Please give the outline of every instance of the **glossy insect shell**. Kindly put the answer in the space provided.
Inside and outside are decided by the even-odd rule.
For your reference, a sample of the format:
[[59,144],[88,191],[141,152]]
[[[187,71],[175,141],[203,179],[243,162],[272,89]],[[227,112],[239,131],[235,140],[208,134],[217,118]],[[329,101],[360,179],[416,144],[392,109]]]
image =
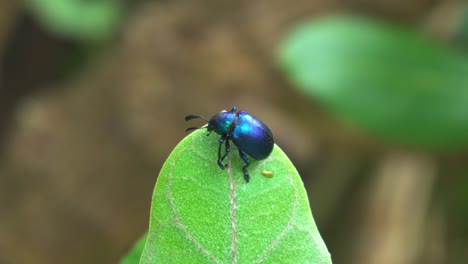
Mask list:
[[256,160],[261,160],[267,158],[272,152],[274,145],[274,140],[270,129],[261,121],[252,115],[245,111],[240,111],[236,113],[235,111],[222,112],[217,114],[210,119],[208,126],[208,131],[213,131],[221,135],[228,135],[229,139],[242,151]]
[[213,131],[218,134],[223,135],[229,134],[228,133],[230,128],[233,123],[235,123],[236,119],[236,113],[231,111],[227,112],[221,112],[213,116],[209,121],[207,129],[209,131]]

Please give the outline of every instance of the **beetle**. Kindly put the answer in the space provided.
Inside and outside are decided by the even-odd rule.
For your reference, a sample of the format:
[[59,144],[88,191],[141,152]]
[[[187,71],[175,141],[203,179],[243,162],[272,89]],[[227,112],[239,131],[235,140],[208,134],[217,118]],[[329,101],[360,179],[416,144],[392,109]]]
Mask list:
[[[244,162],[243,171],[245,181],[249,183],[250,177],[247,169],[250,165],[250,161],[247,155],[256,160],[262,160],[268,157],[272,152],[274,145],[274,141],[273,136],[270,130],[262,121],[245,111],[237,111],[235,105],[229,112],[224,111],[219,113],[208,119],[200,115],[186,115],[185,122],[196,118],[200,118],[208,122],[208,126],[196,127],[188,127],[185,131],[204,128],[209,132],[207,136],[213,131],[221,136],[218,147],[218,157],[217,164],[223,170],[228,166],[222,163],[226,157],[230,152],[230,141],[232,141],[237,148],[240,156]],[[222,155],[221,151],[223,143],[225,147],[225,153]]]

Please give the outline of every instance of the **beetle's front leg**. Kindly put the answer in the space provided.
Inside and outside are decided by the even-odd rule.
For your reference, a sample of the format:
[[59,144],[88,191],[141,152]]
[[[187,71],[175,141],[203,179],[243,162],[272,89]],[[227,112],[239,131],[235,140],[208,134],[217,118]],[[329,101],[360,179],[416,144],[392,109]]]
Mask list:
[[[221,164],[229,153],[230,151],[229,137],[226,137],[225,144],[225,153],[221,158]],[[227,168],[228,166],[228,164],[224,164],[224,167]],[[219,163],[218,164],[219,166]]]
[[229,144],[227,139],[227,135],[224,136],[222,136],[219,141],[218,152],[218,158],[217,163],[220,168],[224,170],[225,168],[224,164],[222,162],[225,157],[227,153],[223,156],[221,155],[221,151],[222,145],[226,139],[226,145],[227,143],[226,149],[227,151]]

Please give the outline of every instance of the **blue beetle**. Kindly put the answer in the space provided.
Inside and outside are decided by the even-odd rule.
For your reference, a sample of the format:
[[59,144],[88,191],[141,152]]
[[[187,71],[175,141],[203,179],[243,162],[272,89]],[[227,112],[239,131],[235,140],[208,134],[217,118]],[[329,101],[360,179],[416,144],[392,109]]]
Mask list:
[[[273,135],[268,127],[261,121],[252,115],[244,111],[237,111],[237,107],[233,107],[230,112],[221,112],[215,115],[210,120],[200,115],[189,115],[185,117],[186,121],[197,118],[201,118],[209,122],[206,127],[209,132],[213,131],[221,136],[218,148],[218,158],[217,163],[223,171],[227,166],[222,163],[230,151],[230,146],[229,142],[232,141],[238,149],[240,156],[245,163],[243,167],[244,178],[246,182],[249,182],[250,178],[247,168],[251,163],[246,154],[256,160],[261,160],[267,158],[272,152],[274,145]],[[205,127],[188,127],[186,131],[203,128]],[[225,152],[222,156],[221,149],[224,142],[225,148]]]

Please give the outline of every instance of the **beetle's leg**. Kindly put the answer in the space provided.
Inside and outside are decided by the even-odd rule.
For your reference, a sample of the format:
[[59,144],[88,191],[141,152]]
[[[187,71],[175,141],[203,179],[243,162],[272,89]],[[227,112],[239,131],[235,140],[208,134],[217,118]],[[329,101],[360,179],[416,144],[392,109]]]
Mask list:
[[249,182],[250,178],[247,168],[250,164],[250,161],[246,155],[239,149],[239,154],[241,158],[242,158],[245,163],[245,165],[243,167],[244,178],[246,182]]
[[[229,137],[226,137],[225,144],[225,154],[221,157],[221,161],[222,163],[228,154],[229,154],[230,150]],[[226,164],[223,166],[227,168],[229,166]]]
[[220,141],[219,139],[218,154],[218,158],[217,163],[220,168],[224,170],[225,168],[224,164],[222,162],[224,158],[224,155],[222,159],[221,152],[222,145],[227,138],[227,135],[224,136],[221,136]]

